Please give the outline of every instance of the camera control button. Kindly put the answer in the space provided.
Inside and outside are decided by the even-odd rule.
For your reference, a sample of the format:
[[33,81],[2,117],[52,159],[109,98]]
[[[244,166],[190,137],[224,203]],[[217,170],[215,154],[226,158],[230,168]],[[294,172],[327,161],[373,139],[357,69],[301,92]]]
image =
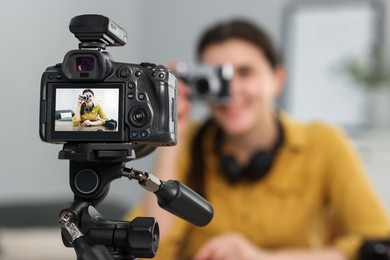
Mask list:
[[165,74],[163,73],[159,73],[159,78],[161,78],[161,79],[165,77]]
[[135,95],[132,93],[130,93],[127,95],[128,99],[134,99]]
[[48,79],[51,79],[49,80],[54,79],[54,74],[50,73],[49,75],[48,73]]
[[118,76],[121,78],[128,78],[131,74],[130,70],[127,68],[120,68],[118,72]]
[[137,138],[138,136],[138,132],[136,131],[132,131],[131,134],[132,139],[133,138]]
[[136,71],[135,74],[135,76],[140,77],[142,74],[142,72],[140,71]]
[[148,136],[148,132],[144,131],[141,131],[140,136],[142,138],[144,138]]
[[152,77],[156,77],[157,75],[157,73],[155,71],[151,73]]
[[138,95],[138,99],[140,100],[144,100],[146,98],[146,94],[142,93]]
[[64,77],[60,74],[57,74],[56,77],[56,79],[60,80]]
[[128,85],[129,88],[131,89],[135,88],[135,83],[133,82],[129,82]]

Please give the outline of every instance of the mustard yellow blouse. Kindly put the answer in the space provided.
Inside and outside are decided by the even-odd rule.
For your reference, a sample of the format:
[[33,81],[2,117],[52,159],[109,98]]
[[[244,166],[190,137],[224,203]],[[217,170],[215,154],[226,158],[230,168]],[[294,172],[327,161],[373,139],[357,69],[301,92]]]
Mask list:
[[103,123],[104,125],[105,121],[106,123],[107,117],[104,111],[100,105],[101,104],[95,103],[93,108],[90,112],[86,112],[82,115],[80,117],[81,120],[78,121],[75,116],[73,116],[72,121],[74,126],[78,125],[79,122],[84,122],[85,120],[96,121],[100,119]]
[[[205,191],[207,199],[213,205],[215,213],[214,218],[208,226],[199,228],[177,218],[174,227],[168,237],[160,242],[159,250],[155,259],[190,259],[205,242],[215,236],[227,232],[239,232],[259,247],[269,249],[301,248],[318,249],[328,246],[338,247],[351,259],[356,259],[356,254],[364,238],[382,238],[390,235],[390,222],[386,211],[374,192],[358,157],[345,135],[339,129],[320,123],[301,124],[282,114],[281,120],[285,135],[285,142],[278,155],[272,168],[265,178],[255,182],[244,182],[234,185],[229,184],[219,171],[217,159],[213,153],[213,133],[208,133],[209,137],[203,146],[206,162]],[[188,149],[180,162],[178,180],[184,181],[190,156]],[[133,213],[142,215],[142,211]]]

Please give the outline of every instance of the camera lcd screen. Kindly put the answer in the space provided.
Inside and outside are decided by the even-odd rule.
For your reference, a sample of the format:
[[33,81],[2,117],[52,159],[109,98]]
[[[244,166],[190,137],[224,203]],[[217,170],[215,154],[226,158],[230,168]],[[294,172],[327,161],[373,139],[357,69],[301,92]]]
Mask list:
[[69,141],[105,141],[122,140],[122,131],[123,125],[121,111],[123,111],[122,93],[121,92],[124,87],[122,84],[110,84],[106,83],[94,84],[54,84],[51,89],[52,103],[54,105],[51,112],[51,128],[52,138],[56,140]]

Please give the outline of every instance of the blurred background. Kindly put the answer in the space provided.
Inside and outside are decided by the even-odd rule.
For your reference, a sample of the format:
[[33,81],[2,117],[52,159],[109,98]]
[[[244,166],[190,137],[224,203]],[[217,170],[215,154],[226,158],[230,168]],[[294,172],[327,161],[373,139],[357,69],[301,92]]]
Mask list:
[[[41,142],[38,134],[40,81],[41,75],[47,67],[61,62],[66,52],[77,48],[78,42],[68,28],[70,19],[76,15],[92,13],[105,15],[128,31],[128,43],[123,47],[112,47],[108,49],[115,61],[130,63],[150,62],[165,64],[173,60],[181,60],[195,64],[194,52],[198,37],[205,27],[219,20],[240,17],[251,19],[266,29],[282,51],[288,74],[285,94],[279,99],[279,105],[298,119],[305,120],[324,120],[340,126],[345,130],[360,153],[374,186],[388,208],[390,207],[390,85],[387,70],[390,58],[390,21],[383,19],[390,8],[387,1],[353,0],[334,1],[324,0],[301,1],[291,0],[260,1],[256,0],[229,1],[219,0],[208,1],[204,0],[191,1],[175,0],[154,1],[146,0],[82,0],[53,1],[47,0],[2,0],[0,9],[1,55],[0,69],[1,81],[0,105],[3,116],[1,123],[0,164],[0,259],[75,259],[74,250],[63,247],[57,225],[58,213],[73,197],[68,182],[68,161],[56,159],[62,146]],[[101,206],[101,211],[108,219],[118,219],[140,199],[144,191],[136,183],[123,179],[112,182],[109,194]],[[151,171],[154,153],[144,158],[132,161],[127,165],[145,171]],[[197,105],[193,112],[194,119],[201,120],[207,113],[201,105]]]

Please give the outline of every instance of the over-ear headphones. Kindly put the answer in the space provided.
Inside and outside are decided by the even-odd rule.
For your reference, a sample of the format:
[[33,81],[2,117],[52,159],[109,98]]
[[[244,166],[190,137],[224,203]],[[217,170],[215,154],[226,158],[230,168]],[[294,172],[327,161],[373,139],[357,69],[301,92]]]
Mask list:
[[82,115],[84,112],[89,113],[93,110],[94,106],[94,104],[93,102],[91,107],[86,106],[85,102],[84,104],[83,102],[81,109],[82,112],[83,110]]
[[230,183],[236,183],[241,181],[245,179],[258,180],[264,177],[268,173],[272,166],[274,160],[280,147],[283,145],[284,139],[284,135],[281,123],[277,120],[277,130],[278,128],[277,138],[271,150],[265,151],[260,150],[255,153],[250,160],[248,164],[244,167],[239,164],[235,158],[231,155],[224,155],[222,152],[222,148],[223,134],[221,128],[217,131],[214,145],[215,144],[214,148],[217,156],[222,173],[227,179]]

